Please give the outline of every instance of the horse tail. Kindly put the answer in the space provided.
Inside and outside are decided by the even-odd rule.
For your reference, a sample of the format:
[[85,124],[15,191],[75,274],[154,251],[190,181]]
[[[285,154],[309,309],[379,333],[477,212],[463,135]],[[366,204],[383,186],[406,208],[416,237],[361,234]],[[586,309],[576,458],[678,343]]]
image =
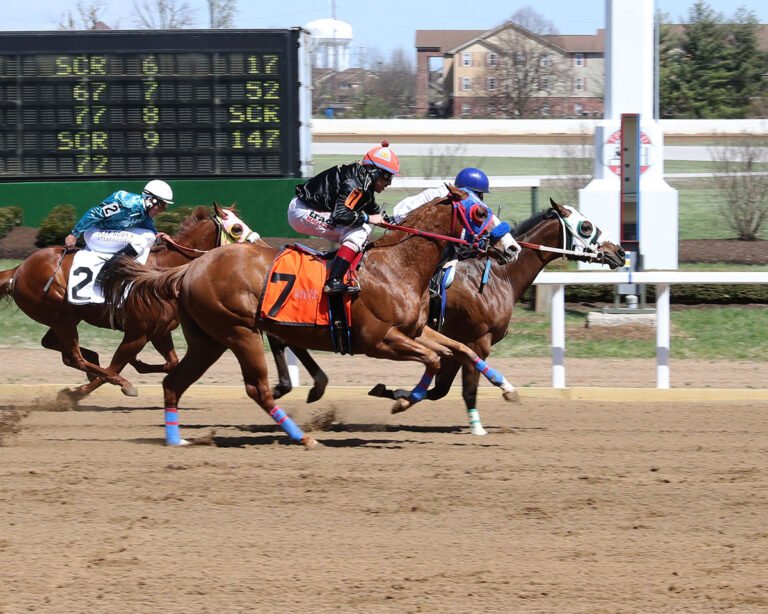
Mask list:
[[190,263],[169,269],[157,271],[149,268],[131,259],[122,258],[110,266],[102,285],[102,293],[109,306],[110,322],[122,322],[124,313],[145,313],[147,318],[157,317],[170,302],[175,302],[178,297],[181,282]]
[[12,301],[13,288],[14,284],[15,274],[18,267],[14,267],[16,268],[0,271],[0,301]]

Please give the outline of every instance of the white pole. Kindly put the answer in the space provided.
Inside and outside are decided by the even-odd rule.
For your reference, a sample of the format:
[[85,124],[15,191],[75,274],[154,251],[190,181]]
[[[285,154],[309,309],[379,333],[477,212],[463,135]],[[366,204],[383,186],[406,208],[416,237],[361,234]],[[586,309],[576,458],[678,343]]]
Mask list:
[[290,348],[286,348],[285,353],[289,376],[292,387],[297,387],[300,385],[299,364],[297,357]]
[[565,314],[564,285],[559,284],[554,286],[554,289],[551,301],[551,325],[552,347],[552,384],[553,388],[566,388],[566,383],[564,358],[565,360]]
[[657,351],[657,388],[662,389],[670,389],[670,369],[669,364],[670,342],[670,284],[658,284],[656,287],[656,318],[657,333],[656,337]]

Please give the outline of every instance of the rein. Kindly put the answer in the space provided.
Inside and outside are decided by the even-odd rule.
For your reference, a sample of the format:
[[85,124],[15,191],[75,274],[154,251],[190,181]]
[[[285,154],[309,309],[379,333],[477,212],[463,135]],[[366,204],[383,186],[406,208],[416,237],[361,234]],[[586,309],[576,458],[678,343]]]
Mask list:
[[410,234],[443,240],[465,246],[476,247],[476,245],[463,239],[446,236],[417,229],[398,225],[386,222],[381,222],[378,226],[391,230],[395,230],[404,232]]
[[158,237],[164,240],[167,244],[171,246],[175,249],[183,254],[189,255],[190,254],[203,254],[208,252],[210,250],[203,250],[195,248],[185,246],[178,243],[170,236],[165,233],[158,233]]

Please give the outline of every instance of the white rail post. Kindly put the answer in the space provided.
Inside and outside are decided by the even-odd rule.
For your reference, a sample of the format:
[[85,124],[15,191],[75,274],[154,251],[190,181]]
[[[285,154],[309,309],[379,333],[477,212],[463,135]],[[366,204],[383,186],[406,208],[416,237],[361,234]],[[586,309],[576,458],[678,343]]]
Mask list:
[[553,388],[566,388],[565,365],[565,311],[564,288],[564,284],[558,284],[554,286],[551,302],[552,371],[552,384]]
[[290,348],[286,348],[285,353],[289,376],[292,388],[300,386],[299,363],[297,357]]
[[662,389],[670,389],[670,369],[669,365],[670,343],[670,284],[658,284],[656,287],[656,321],[657,388]]

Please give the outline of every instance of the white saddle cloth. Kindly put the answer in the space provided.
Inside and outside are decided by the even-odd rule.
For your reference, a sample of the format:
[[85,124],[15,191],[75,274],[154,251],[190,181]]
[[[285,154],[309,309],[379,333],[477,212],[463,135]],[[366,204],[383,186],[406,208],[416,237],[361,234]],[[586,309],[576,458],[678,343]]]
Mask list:
[[[97,252],[84,248],[75,253],[69,276],[67,292],[69,302],[76,305],[91,304],[103,304],[105,300],[101,293],[101,287],[94,284],[96,277],[103,266],[114,254]],[[135,259],[142,264],[146,264],[150,251],[146,249]]]

